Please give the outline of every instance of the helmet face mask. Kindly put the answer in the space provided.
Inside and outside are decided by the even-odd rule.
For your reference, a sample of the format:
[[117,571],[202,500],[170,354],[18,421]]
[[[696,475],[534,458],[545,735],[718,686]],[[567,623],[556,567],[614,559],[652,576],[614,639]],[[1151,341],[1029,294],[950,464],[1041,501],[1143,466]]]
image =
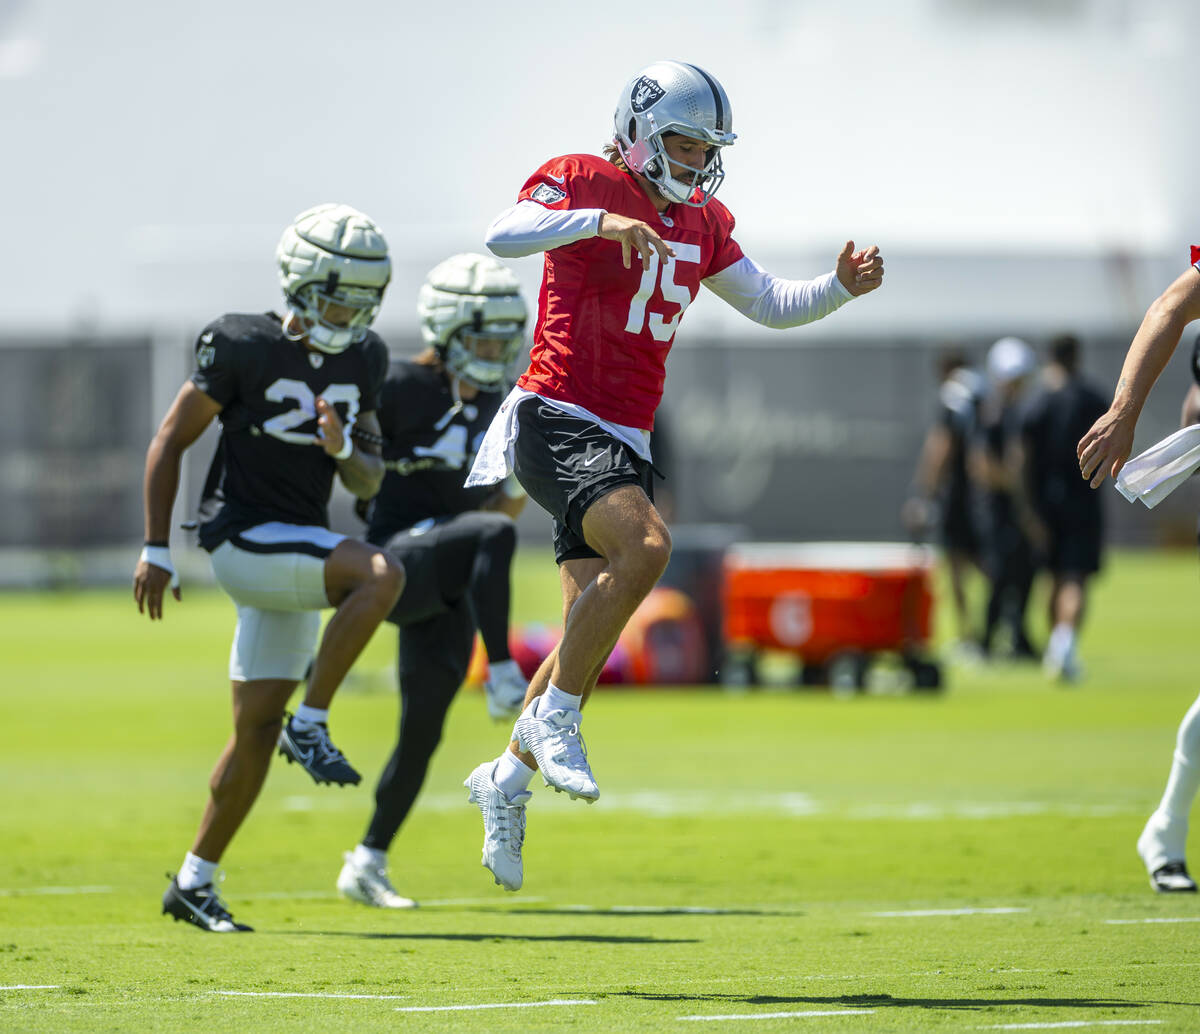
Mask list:
[[[702,208],[715,193],[724,177],[721,149],[734,143],[731,109],[723,88],[710,74],[696,66],[674,61],[663,61],[647,67],[627,83],[620,96],[614,115],[614,143],[629,170],[647,178],[668,201]],[[670,158],[665,139],[672,135],[685,136],[708,146],[703,168],[694,170]]]
[[362,340],[378,313],[392,270],[384,235],[368,217],[348,206],[327,203],[305,211],[285,230],[277,248],[281,285],[288,303],[289,312],[304,329],[302,336],[319,351],[335,354]]
[[483,391],[498,391],[506,385],[510,369],[516,358],[524,337],[524,321],[505,320],[485,323],[479,331],[464,327],[451,335],[441,357],[451,375]]
[[527,310],[517,279],[511,271],[491,257],[475,254],[461,254],[447,259],[430,272],[419,293],[418,308],[424,342],[436,350],[449,375],[484,392],[501,391],[507,386],[511,367],[523,345]]

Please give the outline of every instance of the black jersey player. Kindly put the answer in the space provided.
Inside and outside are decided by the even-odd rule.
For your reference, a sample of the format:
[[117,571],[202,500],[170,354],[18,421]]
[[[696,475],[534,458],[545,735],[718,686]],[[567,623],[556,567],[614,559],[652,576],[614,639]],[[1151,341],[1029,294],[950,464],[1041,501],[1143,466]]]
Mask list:
[[[215,868],[260,791],[274,746],[279,742],[319,781],[358,782],[358,776],[330,741],[324,718],[335,690],[375,629],[393,608],[403,586],[403,568],[383,550],[329,531],[326,510],[335,474],[359,498],[374,496],[383,476],[376,411],[387,366],[387,347],[368,329],[379,308],[391,271],[385,238],[371,220],[348,206],[330,204],[304,211],[286,230],[276,251],[287,304],[286,314],[226,315],[209,324],[196,341],[194,372],[178,394],[148,449],[145,479],[145,545],[134,575],[134,600],[152,619],[161,618],[166,587],[181,599],[167,541],[182,454],[217,417],[223,425],[199,542],[210,553],[216,579],[236,605],[238,617],[229,664],[233,701],[233,733],[212,774],[209,799],[194,842],[163,897],[163,911],[212,932],[249,930],[233,920],[214,889]],[[324,706],[297,715],[283,730],[284,705],[311,663],[309,690]],[[314,655],[321,609],[336,608]]]
[[381,490],[368,508],[368,542],[384,548],[405,567],[407,587],[388,620],[399,626],[398,674],[402,704],[397,742],[377,784],[376,805],[361,843],[347,855],[336,885],[346,897],[375,907],[410,908],[414,902],[396,893],[387,874],[387,851],[412,807],[441,736],[446,712],[466,674],[477,628],[488,655],[487,708],[494,719],[516,716],[523,705],[528,683],[508,651],[510,567],[516,540],[514,521],[525,499],[514,479],[500,486],[465,488],[464,481],[479,442],[509,387],[508,370],[523,341],[527,312],[515,275],[490,256],[455,255],[432,270],[421,290],[418,308],[427,349],[414,359],[394,363],[382,393],[379,411],[386,472]]

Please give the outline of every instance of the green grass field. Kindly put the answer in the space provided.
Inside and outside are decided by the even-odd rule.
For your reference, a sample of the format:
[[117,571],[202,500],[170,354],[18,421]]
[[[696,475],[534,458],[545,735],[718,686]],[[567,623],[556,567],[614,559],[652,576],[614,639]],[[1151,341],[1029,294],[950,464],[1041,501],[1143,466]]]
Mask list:
[[[191,841],[212,764],[229,727],[225,665],[233,611],[221,595],[194,589],[153,628],[123,592],[0,596],[4,731],[0,771],[0,1030],[9,1031],[570,1031],[778,1031],[863,1032],[1145,1027],[1161,1031],[1200,1031],[1200,900],[1151,894],[1133,843],[1161,791],[1178,721],[1200,687],[1194,670],[1200,595],[1194,554],[1117,554],[1098,586],[1082,650],[1090,675],[1078,689],[1054,688],[1029,668],[954,669],[944,697],[874,696],[838,700],[823,692],[601,691],[589,709],[586,733],[603,799],[592,808],[538,788],[529,809],[525,890],[506,895],[479,865],[480,820],[460,784],[470,768],[501,749],[505,730],[488,722],[478,693],[460,693],[420,804],[392,850],[393,882],[424,907],[387,915],[339,900],[333,888],[343,852],[358,842],[370,810],[371,788],[316,788],[298,768],[277,764],[249,822],[224,860],[226,901],[257,933],[216,937],[159,916],[159,895]],[[334,707],[335,738],[372,783],[393,737],[392,631],[382,631]],[[554,619],[556,581],[546,556],[525,554],[515,584],[518,619]]]

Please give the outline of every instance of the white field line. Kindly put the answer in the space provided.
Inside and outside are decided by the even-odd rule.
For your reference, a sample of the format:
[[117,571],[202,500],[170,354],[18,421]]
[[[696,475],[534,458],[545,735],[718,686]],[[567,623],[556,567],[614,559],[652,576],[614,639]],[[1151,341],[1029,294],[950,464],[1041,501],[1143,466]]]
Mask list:
[[492,1003],[469,1005],[432,1006],[417,1007],[419,1006],[399,1007],[395,1011],[412,1013],[425,1012],[475,1011],[479,1010],[554,1007],[561,1007],[581,1005],[594,1005],[599,1004],[593,1000],[555,1000],[537,1002]]
[[1153,918],[1129,919],[1112,919],[1104,920],[1107,925],[1157,924],[1186,923],[1191,923],[1200,922],[1200,917],[1155,917]]
[[345,999],[368,1000],[402,1000],[411,998],[411,995],[385,995],[338,993],[265,992],[225,990],[208,991],[207,994],[234,997],[292,998],[315,999]]
[[957,916],[972,915],[995,915],[1029,913],[1032,909],[1025,907],[999,907],[997,908],[973,908],[931,909],[900,911],[885,911],[862,913],[867,916],[885,918],[911,918]]
[[1165,1022],[1160,1019],[1139,1019],[1137,1020],[1091,1020],[1006,1024],[977,1028],[980,1029],[1007,1030],[1060,1029],[1111,1026],[1155,1025]]
[[844,1010],[800,1011],[747,1014],[705,1015],[680,1016],[676,1019],[683,1021],[717,1021],[760,1020],[784,1018],[801,1018],[871,1014],[875,1011],[871,1009],[850,1009]]
[[[1105,817],[1140,814],[1145,806],[1036,801],[978,802],[960,801],[861,803],[817,799],[803,792],[781,791],[676,791],[605,792],[604,810],[636,813],[656,817],[685,816],[706,816],[720,811],[741,815],[796,818],[827,817],[861,821],[891,820],[930,821],[949,819],[986,820],[1033,816]],[[292,795],[281,800],[282,810],[304,812],[340,809],[341,803],[329,796]],[[460,791],[422,795],[422,808],[436,812],[460,812],[467,803]],[[535,803],[538,809],[568,809],[568,802],[550,794],[542,794]]]
[[113,887],[97,885],[98,886],[50,886],[19,888],[0,888],[0,897],[9,897],[31,895],[67,895],[90,894],[103,894],[115,892]]
[[27,985],[21,984],[19,985],[8,985],[0,986],[0,991],[27,990],[50,989],[57,989],[62,985]]

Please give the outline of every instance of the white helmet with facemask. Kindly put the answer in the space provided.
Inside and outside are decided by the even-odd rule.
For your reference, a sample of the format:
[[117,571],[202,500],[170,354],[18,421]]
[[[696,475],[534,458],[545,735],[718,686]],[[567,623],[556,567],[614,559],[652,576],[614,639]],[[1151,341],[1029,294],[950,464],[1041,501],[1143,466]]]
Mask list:
[[[714,195],[724,177],[721,149],[734,143],[731,108],[726,93],[718,81],[698,66],[675,61],[662,61],[646,67],[626,84],[619,98],[614,117],[614,141],[627,168],[649,179],[668,201],[701,207]],[[671,134],[686,136],[707,145],[703,168],[692,171],[669,161],[662,137]]]
[[435,348],[450,375],[484,391],[498,391],[506,388],[509,370],[524,340],[527,310],[516,276],[506,267],[491,257],[469,253],[452,256],[431,270],[420,290],[417,305],[424,342]]
[[333,355],[362,340],[376,316],[392,272],[387,243],[379,227],[367,216],[347,205],[329,203],[303,211],[284,232],[276,251],[281,283],[291,313],[305,328],[302,335],[317,349]]

